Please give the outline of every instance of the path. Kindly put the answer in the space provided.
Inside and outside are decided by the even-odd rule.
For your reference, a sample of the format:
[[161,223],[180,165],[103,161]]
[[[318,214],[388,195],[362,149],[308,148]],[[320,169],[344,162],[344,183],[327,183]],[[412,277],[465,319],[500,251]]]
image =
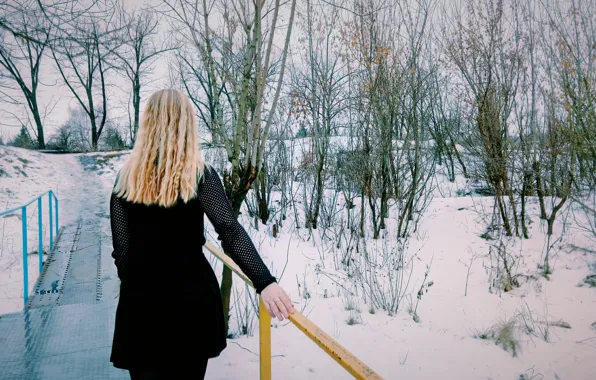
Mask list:
[[110,238],[106,232],[108,223],[106,206],[107,200],[102,185],[94,174],[83,172],[79,181],[86,192],[80,197],[79,220],[75,223],[64,227],[54,250],[48,257],[44,265],[44,269],[24,311],[3,316],[0,320],[0,362],[0,380],[29,379],[128,379],[128,372],[113,368],[109,362],[118,284],[116,273],[110,254]]

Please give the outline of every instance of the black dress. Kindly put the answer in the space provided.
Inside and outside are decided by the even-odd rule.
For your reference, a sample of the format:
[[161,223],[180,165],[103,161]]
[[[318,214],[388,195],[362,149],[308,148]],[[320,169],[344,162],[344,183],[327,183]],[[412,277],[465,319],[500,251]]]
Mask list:
[[114,366],[122,369],[139,368],[161,368],[176,365],[190,365],[199,357],[213,358],[219,355],[226,346],[223,309],[217,278],[202,251],[205,242],[204,229],[204,213],[214,226],[224,249],[252,281],[258,293],[270,284],[276,281],[262,261],[245,230],[237,221],[218,175],[213,168],[207,166],[199,183],[197,197],[186,203],[181,201],[171,207],[150,206],[128,202],[113,194],[110,201],[111,223],[114,250],[113,255],[121,283],[111,357]]

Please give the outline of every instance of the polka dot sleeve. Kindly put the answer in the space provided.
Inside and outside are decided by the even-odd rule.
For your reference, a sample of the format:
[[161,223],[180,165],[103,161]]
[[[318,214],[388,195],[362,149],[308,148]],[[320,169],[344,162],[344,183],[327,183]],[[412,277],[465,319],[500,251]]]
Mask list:
[[118,277],[122,280],[126,275],[126,265],[130,244],[129,227],[126,212],[124,208],[124,200],[112,193],[110,201],[110,217],[112,233],[113,249],[112,257],[114,258],[118,273]]
[[221,241],[224,251],[234,260],[253,283],[258,294],[270,284],[276,281],[263,262],[249,236],[237,220],[230,203],[226,195],[221,181],[217,173],[212,167],[206,166],[204,175],[199,185],[197,197],[205,213],[213,225]]

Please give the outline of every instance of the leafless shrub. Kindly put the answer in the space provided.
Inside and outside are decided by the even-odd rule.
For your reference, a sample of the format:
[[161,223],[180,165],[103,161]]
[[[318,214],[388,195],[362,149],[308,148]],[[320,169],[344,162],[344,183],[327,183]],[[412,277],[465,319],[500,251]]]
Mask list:
[[397,312],[408,293],[413,269],[413,257],[407,257],[407,241],[400,241],[394,246],[387,243],[387,239],[383,239],[380,249],[376,246],[371,249],[367,248],[366,244],[361,244],[359,249],[363,252],[355,256],[352,269],[355,280],[363,290],[363,296],[370,301],[373,307],[385,310],[389,315],[393,315]]
[[258,317],[258,298],[253,295],[254,292],[245,284],[244,288],[241,292],[236,288],[233,290],[235,302],[231,309],[235,310],[237,328],[238,330],[236,334],[232,333],[229,336],[243,335],[252,336],[254,332],[254,327],[256,320]]
[[[524,373],[519,376],[518,380],[535,380],[533,379],[540,380],[541,380],[545,377],[540,373],[536,373],[536,371],[533,367],[529,369]],[[558,375],[554,378],[558,379]]]
[[491,245],[487,256],[489,261],[484,265],[486,271],[489,276],[489,292],[496,293],[500,295],[502,291],[508,292],[519,286],[518,276],[517,272],[521,261],[521,253],[515,254],[508,248],[502,239],[495,245]]
[[466,280],[465,287],[464,296],[467,296],[468,286],[469,277],[471,273],[471,268],[474,262],[480,255],[477,253],[473,253],[470,259],[469,263],[465,263],[460,260],[458,261],[462,264],[467,268]]
[[423,280],[419,289],[416,296],[416,302],[411,314],[415,322],[420,322],[420,318],[417,312],[418,305],[423,295],[427,293],[430,287],[434,286],[434,282],[432,281],[427,282],[429,273],[432,265],[432,258],[431,262],[427,265]]

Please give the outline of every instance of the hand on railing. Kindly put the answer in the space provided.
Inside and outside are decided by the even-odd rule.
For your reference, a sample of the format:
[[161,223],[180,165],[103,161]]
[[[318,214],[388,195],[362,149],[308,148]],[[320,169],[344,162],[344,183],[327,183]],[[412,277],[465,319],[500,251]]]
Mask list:
[[[376,379],[381,380],[382,378],[366,365],[299,312],[294,312],[294,307],[286,293],[276,282],[264,288],[261,294],[259,305],[259,312],[260,358],[261,380],[271,380],[271,327],[269,315],[275,315],[281,320],[293,314],[289,319],[293,323],[351,374],[357,379]],[[252,286],[251,282],[234,261],[212,243],[208,241],[204,246],[248,284]],[[286,314],[280,309],[281,305],[285,308]]]
[[294,307],[289,297],[283,289],[276,283],[272,283],[262,290],[261,297],[266,308],[270,315],[276,317],[281,321],[290,317],[288,316],[294,313]]

